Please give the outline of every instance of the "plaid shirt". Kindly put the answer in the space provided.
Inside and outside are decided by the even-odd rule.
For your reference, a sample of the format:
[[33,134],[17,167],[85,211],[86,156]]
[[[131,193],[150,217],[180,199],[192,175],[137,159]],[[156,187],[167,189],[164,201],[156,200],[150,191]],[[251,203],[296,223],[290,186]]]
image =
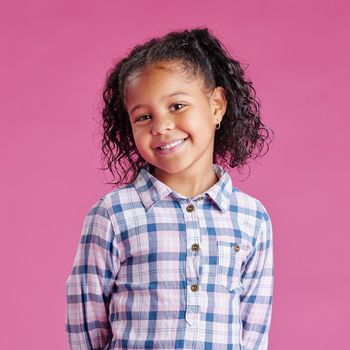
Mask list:
[[218,165],[213,163],[213,168],[220,180],[204,193],[191,198],[178,194],[152,175],[148,164],[140,170],[136,180],[132,183],[111,191],[93,205],[86,216],[72,270],[66,282],[67,303],[66,318],[66,331],[71,349],[167,349],[261,350],[267,349],[272,309],[273,275],[273,259],[272,228],[270,218],[261,202],[232,186],[230,174]]

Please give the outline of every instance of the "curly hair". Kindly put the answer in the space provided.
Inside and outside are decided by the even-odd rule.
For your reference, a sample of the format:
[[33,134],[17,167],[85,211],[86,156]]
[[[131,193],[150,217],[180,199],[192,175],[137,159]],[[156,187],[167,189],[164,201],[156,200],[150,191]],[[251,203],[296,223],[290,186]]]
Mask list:
[[[130,78],[146,69],[153,64],[160,62],[170,63],[176,62],[188,73],[195,77],[199,76],[203,79],[204,87],[210,90],[218,86],[224,87],[227,108],[219,129],[215,131],[213,162],[241,170],[249,158],[256,158],[266,153],[273,138],[273,131],[265,126],[261,121],[260,108],[260,102],[257,98],[252,82],[247,79],[239,62],[231,57],[224,45],[206,28],[197,27],[192,29],[170,32],[162,37],[153,38],[141,45],[136,45],[126,57],[118,61],[108,73],[103,92],[103,99],[104,103],[102,112],[103,126],[103,135],[102,144],[103,160],[106,164],[105,170],[109,169],[115,179],[118,174],[118,180],[109,184],[119,185],[133,182],[139,171],[146,163],[137,150],[133,136],[131,125],[125,103],[125,92]],[[125,180],[130,172],[132,177]]]

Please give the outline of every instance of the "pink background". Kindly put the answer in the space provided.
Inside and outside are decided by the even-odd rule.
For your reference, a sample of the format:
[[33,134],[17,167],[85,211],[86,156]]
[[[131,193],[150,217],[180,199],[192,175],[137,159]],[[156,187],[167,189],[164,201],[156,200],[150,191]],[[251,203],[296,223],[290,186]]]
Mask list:
[[349,155],[349,28],[350,7],[347,1],[154,1],[61,1],[42,1],[2,2],[0,10],[1,62],[0,68],[1,141],[1,253],[1,326],[0,349],[68,349],[64,328],[65,306],[65,283],[71,268],[79,240],[84,216],[93,203],[112,189],[100,170],[98,115],[100,104],[100,92],[107,70],[115,59],[123,55],[137,43],[169,31],[206,24],[224,43],[233,55],[249,66],[247,73],[253,81],[262,104],[263,120],[275,130],[276,137],[269,153],[257,162],[251,162],[251,176],[243,182],[244,176],[232,172],[235,186],[262,200],[274,223],[275,282],[273,311],[269,350],[348,349],[350,304],[349,261]]

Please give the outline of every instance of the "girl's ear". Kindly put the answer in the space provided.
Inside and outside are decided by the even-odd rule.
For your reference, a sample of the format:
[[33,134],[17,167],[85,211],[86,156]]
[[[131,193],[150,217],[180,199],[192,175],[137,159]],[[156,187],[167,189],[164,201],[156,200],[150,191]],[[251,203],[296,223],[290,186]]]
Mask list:
[[227,101],[225,95],[225,91],[223,87],[219,86],[215,88],[211,97],[211,106],[213,114],[214,119],[215,117],[215,122],[217,123],[221,121],[226,111],[227,105]]

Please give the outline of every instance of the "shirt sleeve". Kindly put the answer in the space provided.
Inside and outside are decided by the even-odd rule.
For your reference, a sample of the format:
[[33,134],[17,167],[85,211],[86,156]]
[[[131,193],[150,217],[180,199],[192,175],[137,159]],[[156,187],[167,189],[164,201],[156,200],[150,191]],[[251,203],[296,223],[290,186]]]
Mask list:
[[112,336],[109,320],[109,303],[115,278],[120,266],[118,250],[116,244],[115,235],[108,211],[103,199],[100,199],[97,203],[93,205],[87,214],[84,221],[80,239],[72,270],[66,282],[66,298],[67,302],[66,315],[66,331],[69,345],[71,350],[93,349],[109,349]]
[[267,350],[268,346],[268,334],[271,322],[273,289],[274,272],[273,255],[273,246],[272,227],[270,218],[266,211],[264,211],[262,221],[256,241],[255,248],[251,257],[247,263],[244,271],[242,275],[242,282],[244,289],[240,297],[240,313],[242,324],[242,341],[244,350]]

